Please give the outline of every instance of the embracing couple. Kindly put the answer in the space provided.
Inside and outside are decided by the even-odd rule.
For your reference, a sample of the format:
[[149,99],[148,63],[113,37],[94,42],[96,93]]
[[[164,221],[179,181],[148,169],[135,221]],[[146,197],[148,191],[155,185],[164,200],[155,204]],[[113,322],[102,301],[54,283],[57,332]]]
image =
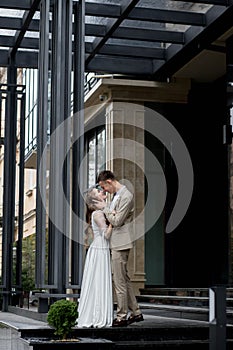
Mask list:
[[[124,327],[136,322],[143,321],[143,316],[136,299],[127,269],[128,260],[130,249],[133,248],[131,234],[134,206],[134,201],[132,193],[116,179],[115,175],[110,170],[105,170],[98,174],[97,185],[88,190],[85,198],[87,207],[87,221],[91,226],[93,233],[93,241],[88,249],[85,262],[80,297],[78,307],[78,327]],[[112,281],[114,287],[117,305],[116,317],[114,319],[112,285]],[[112,194],[113,198],[109,205],[106,202],[106,192]]]

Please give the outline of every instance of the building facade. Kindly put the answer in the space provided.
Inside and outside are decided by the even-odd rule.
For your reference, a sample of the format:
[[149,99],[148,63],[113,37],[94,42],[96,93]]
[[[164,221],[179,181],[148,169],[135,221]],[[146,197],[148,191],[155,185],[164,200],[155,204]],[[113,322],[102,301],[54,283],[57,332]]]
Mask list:
[[[22,292],[22,265],[25,249],[22,242],[35,234],[35,240],[30,239],[29,250],[34,254],[36,287],[46,289],[53,293],[65,293],[69,290],[78,291],[80,287],[84,257],[83,233],[85,225],[83,191],[94,183],[97,172],[106,167],[114,171],[119,179],[127,185],[135,196],[134,241],[129,267],[137,294],[142,287],[156,286],[183,287],[225,285],[232,282],[232,259],[231,198],[230,189],[232,81],[232,27],[231,22],[233,6],[230,2],[205,0],[200,3],[168,1],[113,1],[35,1],[32,7],[29,1],[9,3],[0,0],[0,8],[4,10],[3,29],[10,29],[6,37],[0,36],[0,66],[7,68],[7,75],[1,86],[1,102],[4,155],[3,159],[2,263],[3,308],[6,312],[11,299],[12,287]],[[86,82],[86,73],[92,74],[92,78]]]

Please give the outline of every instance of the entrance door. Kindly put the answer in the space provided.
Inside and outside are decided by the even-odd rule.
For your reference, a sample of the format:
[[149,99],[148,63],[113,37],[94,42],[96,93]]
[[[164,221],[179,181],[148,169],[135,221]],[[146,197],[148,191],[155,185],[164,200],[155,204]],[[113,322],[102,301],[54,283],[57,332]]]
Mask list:
[[[164,262],[164,230],[163,213],[154,225],[145,235],[145,270],[146,278],[145,285],[147,286],[164,285],[164,273],[165,269]],[[147,222],[151,221],[152,216],[156,217],[156,210],[158,210],[159,203],[158,199],[163,188],[161,186],[161,179],[164,175],[161,170],[151,170],[150,157],[146,151],[145,154],[145,169],[146,179],[145,183],[149,183],[149,189],[146,184],[145,193],[146,198],[148,193],[155,199],[152,206],[145,210],[145,228]],[[164,147],[153,137],[149,133],[145,133],[145,147],[151,151],[159,162],[162,168],[164,167]]]

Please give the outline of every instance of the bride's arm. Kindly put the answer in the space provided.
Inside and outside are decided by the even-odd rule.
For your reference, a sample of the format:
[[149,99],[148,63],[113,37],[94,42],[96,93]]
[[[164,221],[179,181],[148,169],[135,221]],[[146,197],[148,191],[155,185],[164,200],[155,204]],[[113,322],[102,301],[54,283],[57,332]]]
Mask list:
[[106,224],[106,219],[103,212],[99,211],[97,212],[95,212],[93,216],[93,219],[99,228],[103,233],[106,239],[109,239],[111,235],[112,231],[112,226],[110,223],[109,226]]

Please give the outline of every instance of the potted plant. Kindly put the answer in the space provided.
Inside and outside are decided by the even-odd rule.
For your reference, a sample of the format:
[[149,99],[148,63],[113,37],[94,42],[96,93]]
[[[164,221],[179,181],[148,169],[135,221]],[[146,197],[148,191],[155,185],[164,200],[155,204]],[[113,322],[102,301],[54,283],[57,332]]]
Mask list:
[[62,299],[55,302],[50,306],[47,317],[47,321],[50,326],[54,329],[54,333],[55,337],[49,332],[45,334],[43,330],[43,336],[42,338],[38,336],[33,337],[29,336],[29,337],[26,336],[23,340],[31,349],[38,350],[55,350],[59,349],[72,350],[77,349],[77,345],[80,350],[90,348],[98,350],[108,350],[112,349],[113,344],[111,340],[88,337],[84,337],[78,338],[75,335],[75,330],[73,330],[74,337],[71,337],[72,329],[76,324],[78,316],[77,306],[77,302],[64,299]]
[[49,310],[48,313],[47,320],[49,325],[53,327],[55,330],[54,334],[58,336],[60,338],[58,339],[67,340],[71,333],[73,327],[76,325],[78,316],[77,305],[77,303],[73,301],[63,299],[55,302],[51,305]]

